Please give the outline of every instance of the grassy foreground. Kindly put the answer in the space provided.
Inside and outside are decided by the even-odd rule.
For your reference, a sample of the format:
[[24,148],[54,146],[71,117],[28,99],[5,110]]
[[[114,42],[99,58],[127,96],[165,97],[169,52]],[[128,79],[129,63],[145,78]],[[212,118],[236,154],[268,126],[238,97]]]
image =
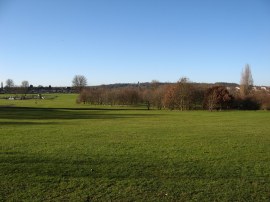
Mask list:
[[214,112],[196,111],[190,112],[146,110],[140,109],[93,108],[75,104],[76,95],[59,95],[52,99],[37,101],[16,101],[0,100],[0,201],[110,201],[236,201],[270,201],[270,113],[265,111],[239,112]]

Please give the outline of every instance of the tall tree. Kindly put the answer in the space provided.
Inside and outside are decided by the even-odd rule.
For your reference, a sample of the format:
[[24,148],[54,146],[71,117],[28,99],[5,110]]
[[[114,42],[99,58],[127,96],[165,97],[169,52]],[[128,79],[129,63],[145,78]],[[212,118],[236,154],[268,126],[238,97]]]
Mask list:
[[193,87],[191,83],[188,78],[184,77],[177,82],[177,83],[175,91],[176,103],[176,107],[182,111],[184,110],[188,110],[191,108],[192,100]]
[[174,110],[175,108],[176,102],[175,95],[176,85],[174,84],[175,85],[171,84],[173,85],[168,85],[166,89],[166,92],[164,96],[164,103],[165,107],[171,110]]
[[14,83],[15,82],[11,79],[7,79],[6,82],[6,86],[7,88],[11,88],[15,86]]
[[23,88],[28,88],[29,86],[29,82],[25,80],[26,81],[22,81],[21,86]]
[[73,88],[74,86],[75,88],[78,92],[81,92],[83,88],[87,85],[87,80],[85,76],[81,75],[75,75],[72,81]]
[[160,89],[160,82],[157,80],[152,80],[152,82],[150,84],[150,88],[144,90],[142,96],[143,94],[143,100],[145,101],[148,111],[152,105],[158,107],[158,109],[161,109],[162,107],[162,97]]
[[23,80],[21,84],[22,90],[22,91],[25,95],[27,93],[29,86],[29,82],[25,80],[24,81]]
[[247,96],[250,92],[252,88],[253,84],[253,80],[250,66],[248,65],[250,64],[246,64],[243,70],[242,71],[240,85],[240,93],[241,97],[243,97]]
[[164,102],[163,104],[164,97],[166,90],[166,86],[159,86],[155,91],[154,89],[153,96],[153,102],[154,106],[156,106],[160,111],[164,106]]

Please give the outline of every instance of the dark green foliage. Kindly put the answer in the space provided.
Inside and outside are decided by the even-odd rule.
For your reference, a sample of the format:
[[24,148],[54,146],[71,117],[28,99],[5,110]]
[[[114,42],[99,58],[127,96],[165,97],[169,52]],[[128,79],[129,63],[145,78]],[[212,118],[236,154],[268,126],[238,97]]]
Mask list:
[[261,105],[258,100],[257,101],[255,97],[248,96],[250,97],[240,98],[239,98],[235,100],[234,105],[236,109],[245,110],[259,110],[261,106]]

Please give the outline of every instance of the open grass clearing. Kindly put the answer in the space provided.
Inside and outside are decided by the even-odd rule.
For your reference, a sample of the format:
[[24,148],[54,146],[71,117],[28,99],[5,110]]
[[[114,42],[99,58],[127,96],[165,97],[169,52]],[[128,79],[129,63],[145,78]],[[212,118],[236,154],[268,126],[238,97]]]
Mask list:
[[[107,106],[100,108],[93,106],[83,106],[75,104],[75,95],[60,95],[54,100],[43,100],[36,104],[31,101],[18,101],[0,100],[0,119],[0,200],[15,201],[27,200],[36,201],[57,201],[61,200],[78,201],[106,201],[110,200],[131,201],[185,201],[189,200],[210,201],[270,201],[270,195],[270,113],[265,111],[241,111],[219,112],[193,111],[189,112],[148,110],[120,107],[111,108]],[[12,107],[5,107],[12,103]]]

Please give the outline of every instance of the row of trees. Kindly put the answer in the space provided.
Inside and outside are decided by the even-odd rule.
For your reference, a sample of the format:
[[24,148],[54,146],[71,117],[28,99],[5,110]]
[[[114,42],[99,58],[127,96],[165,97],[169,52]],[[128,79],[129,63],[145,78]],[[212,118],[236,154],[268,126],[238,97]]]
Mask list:
[[194,84],[190,82],[187,82],[185,77],[175,84],[165,85],[159,84],[154,88],[152,84],[150,88],[132,87],[124,87],[114,88],[104,87],[86,88],[82,90],[77,100],[78,103],[98,105],[145,105],[148,109],[153,108],[162,109],[179,110],[183,111],[184,110],[207,109],[211,111],[213,110],[232,109],[259,109],[260,107],[264,109],[270,109],[270,95],[266,92],[254,92],[244,97],[240,96],[240,92],[232,93],[224,86],[214,86]]
[[[13,80],[11,79],[7,79],[5,83],[6,83],[5,88],[11,88],[15,87],[15,84]],[[25,80],[23,81],[22,81],[20,86],[18,87],[27,88],[29,87],[29,82]],[[1,87],[3,88],[4,87],[3,83],[1,83]]]
[[183,110],[200,109],[216,110],[220,109],[259,109],[260,107],[270,109],[270,97],[269,93],[260,91],[261,92],[252,91],[253,81],[249,65],[246,65],[241,76],[240,90],[231,89],[220,85],[206,85],[191,83],[188,78],[181,78],[176,84],[162,84],[154,80],[149,87],[141,87],[141,86],[110,88],[105,86],[93,88],[81,88],[81,92],[77,102],[93,104],[124,105],[132,105],[145,104],[149,110],[152,106],[159,109],[165,108],[173,110],[175,109],[183,111]]
[[3,82],[1,82],[1,87],[0,91],[3,91],[4,89],[5,88],[5,91],[5,92],[10,93],[17,93],[26,94],[30,86],[28,81],[24,80],[25,81],[22,81],[20,86],[15,86],[14,81],[12,79],[8,79],[7,78],[5,87],[4,86]]
[[[26,92],[30,89],[28,88],[33,88],[33,85],[30,85],[28,81],[26,80],[22,81],[20,86],[16,85],[12,79],[7,79],[5,83],[6,84],[5,87],[2,81],[1,84],[1,89],[5,89],[7,93],[28,93]],[[87,86],[87,80],[85,76],[81,75],[75,75],[72,81],[72,85],[77,92],[80,92],[83,88]],[[50,86],[49,86],[50,88],[52,87]],[[40,87],[42,87],[41,85]]]
[[211,110],[219,108],[220,109],[226,109],[231,107],[231,103],[233,99],[225,87],[221,86],[215,86],[211,87],[203,86],[196,85],[190,82],[189,82],[187,78],[183,78],[175,84],[165,85],[157,83],[153,83],[148,87],[126,87],[112,88],[104,87],[88,88],[84,88],[81,92],[77,102],[86,104],[107,105],[135,105],[142,104],[146,105],[148,109],[154,107],[158,109],[166,108],[172,110],[177,109],[182,111],[185,110],[207,108]]

